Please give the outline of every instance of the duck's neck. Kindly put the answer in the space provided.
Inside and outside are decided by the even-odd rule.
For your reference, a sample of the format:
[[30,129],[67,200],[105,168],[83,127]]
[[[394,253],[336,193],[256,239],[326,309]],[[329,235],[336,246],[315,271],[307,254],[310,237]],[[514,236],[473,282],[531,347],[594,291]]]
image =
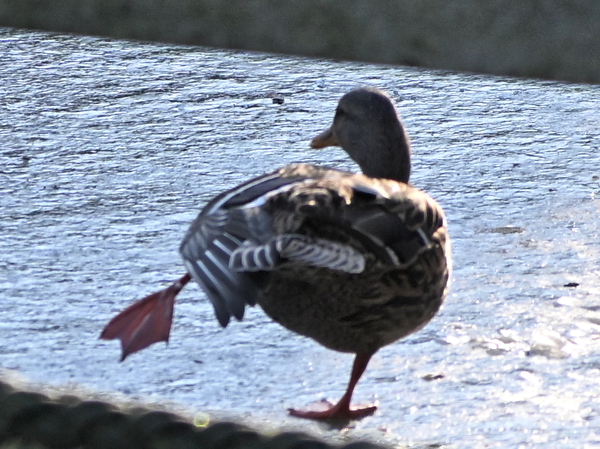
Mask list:
[[382,178],[391,179],[405,183],[409,181],[411,168],[410,149],[410,143],[409,139],[401,125],[399,125],[392,130],[386,133],[385,136],[363,136],[366,138],[361,142],[356,142],[361,148],[369,148],[369,151],[357,151],[350,154],[353,159],[357,162],[365,175],[376,178]]

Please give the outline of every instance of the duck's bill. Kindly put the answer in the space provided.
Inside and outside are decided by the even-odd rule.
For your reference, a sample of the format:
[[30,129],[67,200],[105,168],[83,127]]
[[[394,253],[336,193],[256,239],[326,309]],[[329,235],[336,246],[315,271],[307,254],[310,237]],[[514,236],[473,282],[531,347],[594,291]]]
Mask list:
[[317,149],[324,148],[330,146],[339,146],[339,143],[331,128],[329,128],[312,139],[311,144],[311,148]]

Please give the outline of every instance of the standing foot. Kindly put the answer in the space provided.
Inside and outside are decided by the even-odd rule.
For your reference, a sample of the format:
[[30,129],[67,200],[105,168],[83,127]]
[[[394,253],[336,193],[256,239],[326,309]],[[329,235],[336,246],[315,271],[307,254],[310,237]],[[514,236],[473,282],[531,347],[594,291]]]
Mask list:
[[347,404],[343,404],[341,400],[337,405],[334,405],[328,401],[324,400],[319,403],[320,408],[324,408],[324,410],[303,410],[289,409],[288,411],[291,416],[307,419],[341,421],[358,420],[371,415],[377,410],[377,406],[371,405],[360,408],[350,408]]

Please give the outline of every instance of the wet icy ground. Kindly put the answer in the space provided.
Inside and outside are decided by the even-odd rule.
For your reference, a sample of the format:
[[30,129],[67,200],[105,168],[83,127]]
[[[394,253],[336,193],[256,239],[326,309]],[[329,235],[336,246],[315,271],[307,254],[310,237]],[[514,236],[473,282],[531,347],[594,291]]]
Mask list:
[[[293,426],[331,438],[360,437],[407,447],[600,447],[600,294],[599,279],[600,105],[600,87],[307,59],[8,30],[0,30],[0,245],[0,368],[15,370],[35,382],[123,393],[136,398],[178,402],[199,411],[210,411],[277,427]],[[341,432],[286,416],[287,407],[301,407],[324,397],[338,399],[346,387],[352,356],[333,353],[270,322],[260,310],[251,310],[244,321],[221,330],[203,293],[193,285],[179,297],[170,345],[158,344],[120,364],[118,343],[97,340],[104,323],[130,302],[164,286],[184,272],[176,249],[189,223],[211,196],[244,180],[290,162],[303,161],[356,169],[340,149],[309,150],[310,137],[330,124],[338,97],[352,88],[365,84],[385,88],[396,101],[414,143],[412,182],[440,201],[449,218],[455,264],[452,291],[440,315],[421,332],[377,353],[356,391],[355,402],[380,401],[379,413]]]

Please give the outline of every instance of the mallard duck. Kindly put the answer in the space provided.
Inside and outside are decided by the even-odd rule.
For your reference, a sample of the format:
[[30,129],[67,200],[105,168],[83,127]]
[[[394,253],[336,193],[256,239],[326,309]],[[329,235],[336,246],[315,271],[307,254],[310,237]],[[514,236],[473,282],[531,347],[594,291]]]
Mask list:
[[356,355],[347,391],[336,405],[327,404],[325,411],[289,410],[291,415],[310,419],[333,420],[358,419],[373,413],[377,407],[350,408],[350,402],[354,389],[373,354],[381,348],[419,330],[431,320],[439,309],[448,290],[451,267],[450,244],[443,211],[432,198],[408,184],[410,173],[410,144],[392,101],[384,92],[371,88],[360,88],[341,97],[331,127],[311,140],[312,148],[340,145],[363,170],[360,174],[307,164],[293,164],[251,180],[219,195],[207,204],[192,224],[180,247],[187,273],[166,289],[144,298],[119,314],[105,327],[101,339],[121,339],[122,361],[130,354],[159,341],[168,341],[176,295],[192,278],[201,286],[212,303],[220,325],[226,328],[232,316],[241,321],[246,306],[260,305],[271,318],[290,330],[313,339],[327,348]]

